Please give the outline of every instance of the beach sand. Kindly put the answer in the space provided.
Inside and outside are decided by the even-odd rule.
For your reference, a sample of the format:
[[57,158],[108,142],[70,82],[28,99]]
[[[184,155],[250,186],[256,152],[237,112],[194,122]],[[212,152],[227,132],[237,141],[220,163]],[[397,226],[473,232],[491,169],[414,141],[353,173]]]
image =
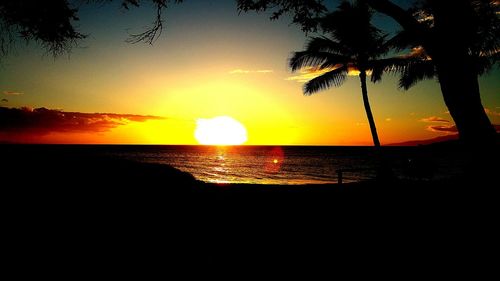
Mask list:
[[[471,265],[489,262],[481,252],[489,247],[495,232],[494,199],[484,183],[468,182],[463,178],[444,181],[403,181],[367,182],[339,185],[276,186],[239,184],[208,184],[200,182],[188,174],[167,166],[114,159],[69,147],[61,149],[48,146],[2,146],[2,187],[4,243],[10,266],[20,266],[20,270],[27,265],[41,272],[55,272],[61,267],[91,278],[95,269],[101,267],[111,271],[130,270],[137,265],[184,267],[192,268],[185,275],[202,272],[206,274],[237,271],[240,277],[270,269],[278,273],[291,273],[301,268],[316,268],[314,273],[352,268],[373,274],[405,272],[413,276],[428,277],[433,271],[448,272],[461,268],[462,272],[478,274]],[[465,188],[459,188],[458,182],[466,183]],[[138,272],[139,276],[145,277],[144,272]]]

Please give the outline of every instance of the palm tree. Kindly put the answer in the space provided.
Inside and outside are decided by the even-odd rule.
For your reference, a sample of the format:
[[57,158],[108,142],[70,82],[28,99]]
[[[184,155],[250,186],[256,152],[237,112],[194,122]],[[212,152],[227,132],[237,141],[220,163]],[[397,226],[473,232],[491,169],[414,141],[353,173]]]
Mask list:
[[500,20],[498,16],[500,5],[497,0],[460,0],[452,1],[426,0],[418,1],[417,13],[413,10],[405,10],[388,0],[363,0],[376,10],[393,18],[404,28],[408,38],[412,39],[415,46],[422,46],[428,56],[425,62],[421,61],[407,69],[407,82],[415,82],[427,77],[437,77],[439,81],[443,98],[456,125],[461,140],[472,148],[488,147],[489,144],[495,144],[496,132],[486,114],[481,101],[478,77],[500,61]]
[[[312,37],[306,46],[305,51],[295,52],[290,60],[290,66],[293,71],[309,68],[319,71],[323,74],[306,82],[304,86],[304,95],[310,95],[333,86],[338,87],[342,85],[350,71],[355,70],[359,71],[363,101],[373,140],[375,147],[381,147],[374,119],[368,98],[367,81],[367,75],[374,70],[384,70],[387,63],[396,64],[395,60],[387,59],[378,59],[388,51],[386,37],[381,31],[370,23],[372,14],[367,5],[357,2],[353,4],[344,0],[339,6],[338,10],[324,17],[321,21],[321,28],[328,36]],[[380,80],[383,71],[376,71],[376,75],[371,76],[372,83]]]
[[[421,43],[418,37],[414,37],[410,31],[406,30],[401,30],[398,34],[391,39],[387,44],[396,51],[402,51],[407,49],[411,49],[411,53],[397,57],[400,58],[387,63],[380,68],[373,70],[378,73],[386,72],[400,73],[399,88],[407,90],[419,82],[426,79],[439,79],[438,63],[431,57]],[[484,7],[484,13],[478,22],[474,22],[475,29],[482,29],[474,36],[470,36],[475,38],[463,38],[467,41],[469,61],[473,66],[469,70],[475,73],[479,76],[484,74],[491,70],[500,60],[500,23],[496,14],[493,14],[493,10]],[[419,20],[420,24],[429,27],[434,26],[434,18],[431,13],[428,6],[424,6],[418,12]],[[474,1],[478,5],[483,2],[478,1]]]
[[[405,90],[408,90],[419,82],[428,79],[435,79],[439,80],[439,73],[436,64],[430,56],[426,53],[425,49],[420,46],[412,47],[411,53],[385,60],[384,64],[377,67],[373,68],[372,75],[381,75],[386,72],[400,75],[398,88]],[[480,75],[487,73],[500,58],[500,52],[492,53],[485,52],[480,54],[476,57],[475,70]]]

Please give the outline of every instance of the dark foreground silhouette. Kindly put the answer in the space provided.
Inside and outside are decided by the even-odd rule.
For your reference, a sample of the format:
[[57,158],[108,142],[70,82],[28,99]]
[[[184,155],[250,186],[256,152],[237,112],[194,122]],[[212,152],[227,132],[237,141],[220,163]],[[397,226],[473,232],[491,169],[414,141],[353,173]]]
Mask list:
[[103,269],[109,277],[119,275],[145,277],[152,273],[170,276],[179,271],[187,277],[193,274],[205,276],[224,273],[235,279],[251,275],[281,276],[305,270],[309,279],[325,274],[336,275],[349,270],[351,275],[388,276],[426,276],[430,273],[449,276],[454,273],[478,277],[485,272],[477,270],[477,266],[486,266],[492,262],[482,250],[491,248],[496,226],[495,206],[497,197],[490,191],[497,185],[487,180],[469,179],[464,176],[444,181],[405,181],[391,180],[343,185],[289,186],[230,185],[212,185],[197,181],[191,175],[167,166],[141,163],[105,157],[99,147],[51,146],[19,146],[3,145],[1,149],[2,163],[3,251],[8,261],[7,266],[22,275],[53,276],[94,276]]

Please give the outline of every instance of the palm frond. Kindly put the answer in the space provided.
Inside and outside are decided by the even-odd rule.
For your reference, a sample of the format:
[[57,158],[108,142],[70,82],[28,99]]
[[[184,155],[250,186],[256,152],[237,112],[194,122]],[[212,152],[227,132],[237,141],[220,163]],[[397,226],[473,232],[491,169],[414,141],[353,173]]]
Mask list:
[[372,71],[371,77],[371,81],[374,83],[381,81],[382,77],[385,72],[390,73],[402,73],[415,58],[401,57],[395,57],[391,58],[373,60],[369,61],[366,69]]
[[434,64],[431,60],[411,60],[408,64],[403,70],[399,82],[399,87],[405,90],[407,90],[413,86],[420,81],[427,79],[431,79],[436,76],[436,72]]
[[384,47],[388,49],[392,49],[398,51],[400,51],[419,45],[416,36],[408,31],[404,30],[400,31],[394,36],[390,39],[385,42]]
[[493,53],[486,55],[476,57],[475,62],[478,75],[483,75],[487,73],[493,68],[496,66],[494,65],[499,65],[500,59],[500,52],[496,52],[498,53]]
[[344,66],[328,72],[317,77],[312,79],[305,84],[303,89],[304,95],[310,95],[315,93],[329,88],[333,86],[337,87],[342,85],[345,80],[347,76],[348,71],[347,66]]
[[500,63],[500,51],[497,52],[493,54],[489,57],[492,64],[493,65]]
[[308,42],[306,46],[306,51],[317,52],[326,52],[341,55],[349,54],[350,50],[340,43],[329,38],[324,36],[320,36],[322,37],[312,37]]
[[303,68],[310,67],[320,67],[328,62],[328,65],[344,64],[348,60],[345,56],[324,52],[318,52],[302,51],[300,52],[294,52],[292,56],[289,61],[289,65],[292,71],[294,72]]
[[348,65],[348,63],[340,63],[333,61],[326,61],[315,69],[320,70],[331,70],[336,69],[343,66],[344,65]]

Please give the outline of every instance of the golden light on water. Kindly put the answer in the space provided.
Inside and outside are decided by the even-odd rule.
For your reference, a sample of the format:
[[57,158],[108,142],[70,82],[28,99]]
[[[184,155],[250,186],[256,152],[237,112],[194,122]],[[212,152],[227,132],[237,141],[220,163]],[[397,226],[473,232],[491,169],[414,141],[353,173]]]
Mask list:
[[208,119],[198,119],[195,131],[195,137],[199,144],[208,145],[241,145],[247,141],[247,131],[243,124],[231,117],[227,116],[220,116]]

